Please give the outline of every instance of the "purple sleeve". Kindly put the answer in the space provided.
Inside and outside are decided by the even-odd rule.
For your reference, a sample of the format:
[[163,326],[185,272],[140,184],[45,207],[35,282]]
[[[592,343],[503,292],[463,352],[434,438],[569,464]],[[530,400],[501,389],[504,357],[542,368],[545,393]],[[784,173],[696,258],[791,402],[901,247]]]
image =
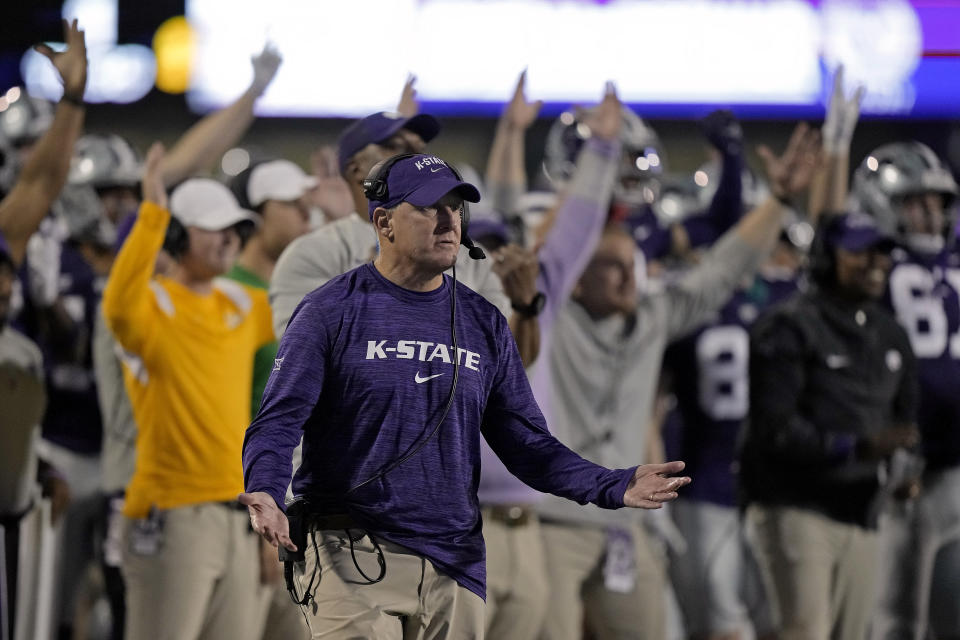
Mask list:
[[738,222],[743,213],[742,180],[743,158],[738,154],[725,153],[722,157],[722,167],[717,189],[712,198],[707,211],[700,215],[689,218],[683,223],[692,247],[710,245]]
[[603,508],[613,509],[622,507],[624,494],[636,468],[611,470],[583,459],[549,433],[542,414],[535,401],[515,344],[504,320],[499,329],[500,362],[483,417],[482,431],[485,439],[510,472],[534,489],[569,499],[581,504],[592,503]]
[[607,141],[590,138],[577,158],[577,167],[571,182],[571,186],[557,213],[554,225],[539,252],[540,270],[537,286],[547,297],[546,307],[540,317],[541,330],[550,325],[557,311],[562,307],[597,246],[608,213],[620,150],[619,141]]
[[271,495],[280,508],[284,509],[284,499],[292,474],[292,453],[301,440],[304,425],[315,407],[323,385],[328,339],[316,303],[306,300],[296,309],[280,343],[274,367],[265,387],[259,412],[245,434],[242,456],[246,492],[262,491]]

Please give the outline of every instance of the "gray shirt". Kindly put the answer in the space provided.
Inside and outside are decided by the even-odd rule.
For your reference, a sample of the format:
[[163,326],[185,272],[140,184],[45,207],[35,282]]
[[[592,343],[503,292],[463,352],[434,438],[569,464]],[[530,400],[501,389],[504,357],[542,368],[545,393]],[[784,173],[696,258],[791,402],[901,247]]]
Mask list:
[[42,356],[38,347],[25,336],[7,325],[0,329],[0,425],[0,516],[16,515],[26,510],[30,505],[36,489],[37,452],[40,430],[39,424],[45,405],[44,381]]
[[[280,339],[294,310],[305,295],[331,279],[374,259],[377,251],[377,239],[372,225],[355,213],[320,228],[293,241],[284,251],[278,260],[270,283],[269,296],[272,309],[275,335]],[[505,316],[509,316],[512,311],[499,278],[491,271],[491,260],[474,260],[468,257],[466,249],[461,246],[456,265],[458,282],[470,288],[495,305]]]
[[102,457],[101,462],[103,490],[109,494],[123,491],[131,478],[135,468],[137,427],[133,416],[131,403],[125,389],[120,358],[123,350],[107,327],[101,310],[99,306],[94,323],[93,348],[93,363],[103,427]]
[[[695,328],[725,303],[744,276],[753,272],[766,252],[747,245],[733,229],[718,241],[700,264],[674,283],[640,297],[634,321],[618,314],[598,321],[590,318],[583,306],[568,300],[550,328],[541,335],[540,364],[533,373],[533,389],[551,430],[564,444],[589,460],[609,468],[627,468],[645,459],[646,431],[649,422],[664,349],[671,340]],[[602,511],[590,505],[582,506],[545,496],[538,508],[545,517],[598,525],[636,521],[641,515],[638,510]]]

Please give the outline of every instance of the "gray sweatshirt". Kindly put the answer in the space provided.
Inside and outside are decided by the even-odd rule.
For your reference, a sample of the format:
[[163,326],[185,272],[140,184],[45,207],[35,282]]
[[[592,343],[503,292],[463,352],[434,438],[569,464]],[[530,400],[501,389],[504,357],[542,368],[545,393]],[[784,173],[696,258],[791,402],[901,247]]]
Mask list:
[[[278,340],[282,337],[291,315],[304,296],[333,278],[374,259],[377,249],[377,239],[372,225],[355,213],[327,225],[297,239],[286,248],[278,260],[270,283],[269,296],[273,314],[274,331]],[[493,304],[507,317],[513,312],[499,279],[491,270],[491,260],[475,260],[468,258],[466,248],[461,246],[456,266],[458,282],[474,290]]]
[[97,383],[97,391],[103,424],[103,437],[101,465],[102,475],[102,487],[105,493],[110,494],[124,491],[134,472],[136,456],[136,441],[138,429],[133,416],[131,404],[125,387],[120,359],[123,355],[123,351],[107,326],[99,306],[94,323],[93,348],[92,354],[94,371]]
[[[590,318],[583,306],[568,300],[549,330],[542,333],[540,359],[533,375],[533,389],[552,433],[562,442],[588,460],[609,468],[627,468],[645,459],[646,430],[649,423],[665,345],[707,320],[711,314],[725,303],[743,277],[754,272],[766,252],[752,247],[742,240],[734,229],[720,239],[699,265],[674,283],[641,296],[637,306],[635,324],[619,314],[597,321]],[[603,511],[591,505],[580,506],[546,495],[538,507],[542,516],[558,520],[603,525],[636,521],[642,516],[640,510]]]

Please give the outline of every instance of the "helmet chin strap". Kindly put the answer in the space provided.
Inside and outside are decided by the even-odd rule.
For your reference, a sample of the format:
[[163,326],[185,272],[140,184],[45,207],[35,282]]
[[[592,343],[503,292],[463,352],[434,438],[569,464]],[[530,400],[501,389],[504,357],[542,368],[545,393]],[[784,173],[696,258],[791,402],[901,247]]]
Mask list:
[[942,235],[925,233],[907,233],[904,237],[905,243],[909,249],[915,252],[926,255],[934,255],[940,253],[943,249],[945,245],[945,241]]

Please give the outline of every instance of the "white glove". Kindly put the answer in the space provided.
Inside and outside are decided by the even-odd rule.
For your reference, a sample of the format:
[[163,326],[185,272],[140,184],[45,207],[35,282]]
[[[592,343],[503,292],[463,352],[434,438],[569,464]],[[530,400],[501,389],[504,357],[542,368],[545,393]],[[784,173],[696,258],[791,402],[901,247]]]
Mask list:
[[43,308],[47,308],[53,305],[59,296],[59,282],[62,244],[60,239],[52,234],[37,232],[32,235],[28,241],[26,249],[26,262],[28,270],[29,284],[29,295],[34,304]]
[[833,81],[833,89],[828,106],[825,120],[821,131],[824,149],[829,154],[838,154],[848,152],[854,131],[859,118],[860,105],[865,89],[861,84],[849,99],[844,96],[843,85],[844,68],[841,64],[836,70]]
[[254,77],[250,88],[257,97],[261,96],[266,90],[268,86],[273,80],[282,61],[282,57],[273,43],[267,42],[260,53],[251,57]]

